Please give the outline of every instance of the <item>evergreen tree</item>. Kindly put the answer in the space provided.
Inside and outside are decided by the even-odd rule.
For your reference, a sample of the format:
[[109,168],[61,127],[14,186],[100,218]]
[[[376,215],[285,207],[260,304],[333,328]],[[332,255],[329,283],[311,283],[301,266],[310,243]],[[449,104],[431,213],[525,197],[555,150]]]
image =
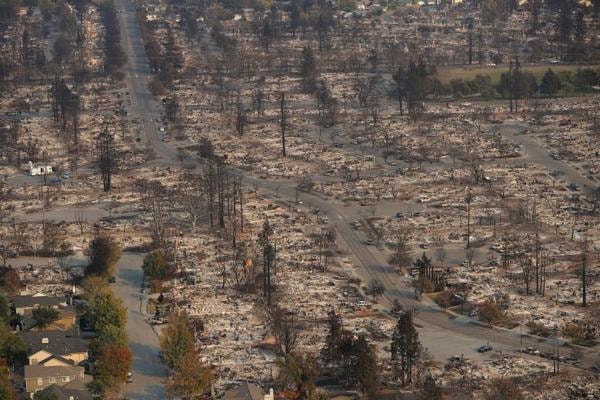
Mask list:
[[376,399],[377,377],[378,370],[376,353],[373,347],[369,345],[364,336],[360,335],[353,344],[353,351],[354,369],[353,373],[356,384],[363,394],[365,399]]
[[572,28],[571,10],[568,1],[564,1],[560,10],[557,23],[558,25],[558,30],[560,41],[565,44],[569,42],[571,34]]
[[412,382],[412,370],[420,354],[420,343],[418,337],[418,333],[415,328],[412,318],[412,314],[404,312],[400,315],[394,332],[392,337],[391,348],[391,359],[395,369],[396,376],[400,378],[402,386]]
[[539,91],[544,95],[551,97],[558,92],[561,88],[561,81],[557,74],[556,74],[550,69],[548,69],[542,78],[539,87]]
[[106,277],[114,275],[114,268],[121,255],[121,250],[116,242],[113,241],[110,237],[104,236],[98,236],[91,241],[89,249],[90,257],[90,262],[85,271],[85,276],[96,275]]
[[326,363],[335,365],[340,358],[340,354],[339,347],[343,332],[342,319],[333,309],[328,314],[328,318],[327,322],[328,328],[328,333],[325,339],[325,344],[321,352],[322,357]]
[[318,74],[318,70],[317,61],[311,48],[309,47],[304,47],[302,51],[302,58],[301,62],[300,71],[303,81],[302,82],[302,88],[304,92],[308,93],[312,93],[316,89]]
[[575,38],[579,41],[583,41],[587,30],[584,19],[584,14],[582,10],[578,10],[576,14],[575,21]]

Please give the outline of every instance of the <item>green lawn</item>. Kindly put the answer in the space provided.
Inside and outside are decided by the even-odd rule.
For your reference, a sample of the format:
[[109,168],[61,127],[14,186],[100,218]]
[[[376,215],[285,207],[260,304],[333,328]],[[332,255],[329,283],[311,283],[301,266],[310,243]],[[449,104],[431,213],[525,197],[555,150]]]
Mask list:
[[[503,66],[491,67],[483,67],[459,68],[455,67],[449,68],[439,68],[437,72],[438,73],[438,77],[442,83],[447,84],[453,79],[462,79],[466,81],[474,79],[476,75],[490,75],[493,84],[497,84],[502,73],[508,71],[508,66],[501,65]],[[522,71],[530,72],[534,74],[539,81],[546,71],[550,68],[556,73],[566,72],[570,71],[574,73],[579,68],[592,68],[596,69],[600,67],[600,65],[545,65],[541,66],[526,66],[522,67]]]

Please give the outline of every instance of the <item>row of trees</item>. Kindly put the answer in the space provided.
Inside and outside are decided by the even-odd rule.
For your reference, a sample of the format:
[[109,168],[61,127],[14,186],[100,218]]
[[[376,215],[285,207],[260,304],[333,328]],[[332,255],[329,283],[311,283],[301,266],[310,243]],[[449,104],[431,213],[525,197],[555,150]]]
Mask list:
[[99,6],[102,21],[105,28],[104,46],[105,60],[104,69],[106,73],[113,75],[126,63],[126,57],[121,45],[121,38],[120,29],[115,4],[113,0],[104,0]]
[[91,357],[96,367],[94,386],[96,392],[106,394],[118,391],[119,385],[125,382],[131,367],[132,355],[128,345],[128,340],[126,332],[127,311],[120,300],[114,294],[108,285],[107,278],[113,275],[115,266],[121,255],[121,251],[117,243],[111,238],[107,236],[97,236],[90,244],[90,261],[85,271],[86,277],[81,284],[87,304],[87,316],[96,334],[90,345]]
[[0,374],[0,399],[13,400],[17,399],[11,377],[11,373],[15,368],[19,368],[26,364],[28,349],[26,343],[22,340],[20,336],[12,332],[11,324],[13,317],[6,294],[14,294],[17,286],[21,286],[15,271],[3,265],[0,269]]

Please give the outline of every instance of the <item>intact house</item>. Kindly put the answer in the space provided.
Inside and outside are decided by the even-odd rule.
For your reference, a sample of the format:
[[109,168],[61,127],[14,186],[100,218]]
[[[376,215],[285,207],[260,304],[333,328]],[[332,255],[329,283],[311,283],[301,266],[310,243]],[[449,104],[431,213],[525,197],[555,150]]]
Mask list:
[[46,388],[52,385],[57,385],[61,386],[80,380],[85,380],[84,368],[79,366],[47,366],[38,364],[36,365],[26,365],[25,368],[24,373],[26,392],[33,398],[33,394]]
[[78,381],[74,381],[64,386],[61,386],[54,384],[40,391],[39,393],[47,394],[49,396],[53,396],[54,399],[59,400],[93,400],[93,395],[89,390],[76,387]]
[[64,298],[43,295],[41,294],[36,294],[34,295],[24,295],[16,296],[12,299],[12,303],[15,309],[15,312],[21,316],[23,316],[27,313],[31,313],[35,309],[41,307],[48,307],[58,309],[60,305],[66,305],[66,299]]
[[65,331],[69,330],[75,326],[77,321],[77,315],[74,307],[66,304],[66,299],[58,297],[54,297],[42,295],[34,295],[32,296],[17,296],[13,298],[12,303],[16,314],[20,315],[20,329],[25,330],[36,329],[37,322],[33,317],[33,311],[40,307],[48,307],[58,311],[58,319],[52,322],[43,329],[50,330],[60,330]]
[[28,331],[20,332],[19,335],[29,347],[29,352],[28,361],[30,365],[47,365],[52,366],[77,365],[88,359],[88,341],[78,337],[66,336],[65,332],[61,331],[53,331],[49,330],[45,331]]
[[[42,329],[47,330],[53,330],[68,331],[76,325],[77,318],[76,309],[72,306],[61,306],[57,310],[59,314],[58,319],[50,323]],[[21,318],[21,328],[24,330],[32,330],[39,329],[36,327],[37,323],[31,313]]]
[[77,337],[68,336],[62,331],[27,331],[18,333],[29,348],[28,365],[24,367],[25,388],[27,393],[32,397],[37,392],[52,386],[59,386],[68,389],[65,393],[74,400],[87,399],[86,394],[78,392],[79,397],[69,394],[69,390],[86,391],[85,384],[91,380],[90,376],[85,374],[85,368],[79,364],[88,360],[88,341]]

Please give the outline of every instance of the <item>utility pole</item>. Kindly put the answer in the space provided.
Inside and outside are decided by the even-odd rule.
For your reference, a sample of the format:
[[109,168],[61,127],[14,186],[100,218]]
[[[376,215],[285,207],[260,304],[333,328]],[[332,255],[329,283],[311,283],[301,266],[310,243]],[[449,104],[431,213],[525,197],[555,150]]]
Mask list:
[[472,197],[470,188],[468,186],[467,188],[467,193],[465,199],[465,201],[467,205],[467,244],[466,248],[469,249],[470,247],[470,205],[472,201]]
[[282,156],[285,157],[286,155],[286,139],[285,135],[286,123],[286,119],[287,119],[285,107],[286,107],[285,98],[285,93],[281,91],[280,102],[280,124],[282,144]]
[[513,60],[511,59],[509,63],[509,97],[510,113],[514,112],[513,111],[513,93],[514,89],[513,76]]
[[582,245],[582,262],[581,269],[582,291],[582,307],[587,307],[587,255],[588,249],[587,232]]

